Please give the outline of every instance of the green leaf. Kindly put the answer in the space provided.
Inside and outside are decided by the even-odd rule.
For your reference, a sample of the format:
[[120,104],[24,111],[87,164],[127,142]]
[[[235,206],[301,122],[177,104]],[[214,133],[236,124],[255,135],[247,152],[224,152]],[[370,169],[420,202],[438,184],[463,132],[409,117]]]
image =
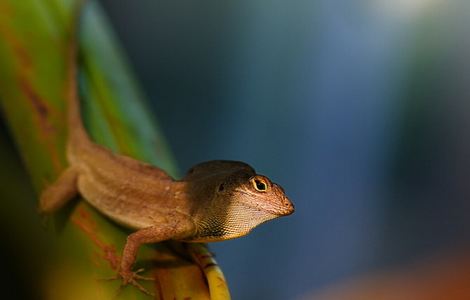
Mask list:
[[[67,165],[65,157],[65,139],[67,132],[65,119],[66,37],[73,1],[49,0],[0,0],[0,104],[6,121],[37,193],[54,180]],[[102,12],[96,2],[90,1],[85,6],[80,35],[80,90],[85,124],[95,141],[121,153],[158,165],[174,176],[177,172],[174,163],[163,137],[145,104],[144,97],[130,71]],[[55,217],[55,238],[48,242],[57,254],[47,261],[49,268],[40,278],[44,278],[43,288],[47,299],[112,299],[118,293],[120,282],[99,280],[115,276],[123,245],[129,232],[98,213],[83,201],[75,201]],[[147,271],[146,275],[155,276],[155,281],[144,283],[147,289],[154,291],[157,299],[226,299],[230,298],[224,277],[205,245],[196,244],[161,243],[156,245],[141,247],[136,268],[144,267]],[[120,292],[119,299],[149,299],[136,288],[127,287]],[[14,201],[11,195],[4,201]],[[39,226],[34,222],[29,226]]]

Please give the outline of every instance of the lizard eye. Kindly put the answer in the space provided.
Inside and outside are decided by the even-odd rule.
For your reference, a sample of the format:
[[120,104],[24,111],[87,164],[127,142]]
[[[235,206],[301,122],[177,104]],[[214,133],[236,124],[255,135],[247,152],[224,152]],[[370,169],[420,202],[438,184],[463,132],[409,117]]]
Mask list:
[[262,192],[266,192],[268,187],[267,183],[262,179],[258,178],[255,178],[251,180],[253,186],[257,191]]
[[222,184],[224,183],[220,184],[218,188],[218,192],[220,192],[224,191],[224,184]]

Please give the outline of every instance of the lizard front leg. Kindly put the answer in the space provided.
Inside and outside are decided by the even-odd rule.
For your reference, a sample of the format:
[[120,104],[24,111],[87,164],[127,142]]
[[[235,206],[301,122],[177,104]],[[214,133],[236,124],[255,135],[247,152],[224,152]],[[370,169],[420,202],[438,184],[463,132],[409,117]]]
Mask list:
[[119,272],[119,275],[122,279],[122,285],[132,284],[145,293],[150,294],[136,281],[139,279],[146,279],[136,273],[140,272],[131,271],[135,262],[139,248],[143,244],[159,242],[172,239],[181,239],[191,234],[194,230],[194,226],[192,222],[186,218],[188,216],[174,215],[173,214],[167,218],[168,222],[139,230],[129,235],[126,242],[122,255]]

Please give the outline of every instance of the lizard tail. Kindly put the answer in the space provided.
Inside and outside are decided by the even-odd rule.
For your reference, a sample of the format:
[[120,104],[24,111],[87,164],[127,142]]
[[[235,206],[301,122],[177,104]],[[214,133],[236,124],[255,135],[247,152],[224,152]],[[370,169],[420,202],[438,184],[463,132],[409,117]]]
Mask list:
[[78,65],[77,61],[78,37],[78,30],[82,8],[84,5],[85,0],[76,0],[73,6],[70,26],[68,32],[67,46],[66,63],[66,95],[68,110],[67,122],[68,128],[68,147],[71,148],[83,146],[90,142],[89,136],[84,127],[81,116],[78,85]]

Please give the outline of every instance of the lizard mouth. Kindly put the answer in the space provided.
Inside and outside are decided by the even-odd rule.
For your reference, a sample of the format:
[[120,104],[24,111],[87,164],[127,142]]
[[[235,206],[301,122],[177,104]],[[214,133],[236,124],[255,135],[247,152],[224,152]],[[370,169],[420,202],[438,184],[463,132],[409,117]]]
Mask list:
[[[293,213],[294,213],[295,209],[293,203],[285,196],[283,196],[280,202],[275,203],[267,203],[264,205],[254,205],[250,203],[245,204],[247,205],[253,209],[261,211],[264,211],[276,217],[287,216]],[[252,197],[254,196],[254,194],[241,190],[237,190],[239,193]]]

